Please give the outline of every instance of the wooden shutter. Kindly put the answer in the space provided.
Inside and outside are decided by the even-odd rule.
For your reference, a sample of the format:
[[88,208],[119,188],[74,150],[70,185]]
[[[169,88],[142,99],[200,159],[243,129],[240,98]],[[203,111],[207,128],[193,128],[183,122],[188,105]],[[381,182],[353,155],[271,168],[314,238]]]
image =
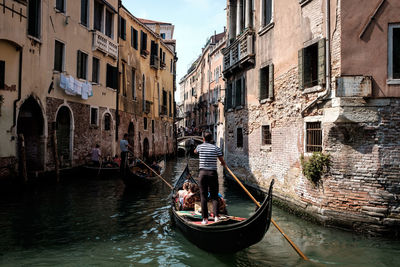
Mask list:
[[77,78],[81,78],[81,63],[82,65],[81,58],[81,51],[78,51],[77,56]]
[[265,74],[265,68],[261,68],[259,71],[259,99],[260,101],[266,98],[267,97],[266,94],[267,93],[265,89],[267,81],[267,78]]
[[243,106],[245,105],[245,100],[246,84],[246,79],[244,75],[241,80],[242,80],[241,91],[241,101],[240,105]]
[[325,80],[326,68],[325,59],[326,39],[324,38],[318,41],[318,83],[319,85],[323,85],[327,82]]
[[304,48],[303,48],[298,51],[298,67],[299,85],[299,89],[302,90],[304,89]]
[[4,89],[5,85],[5,61],[0,61],[0,89]]
[[271,99],[275,98],[274,97],[274,66],[275,65],[271,64],[269,66],[269,82],[268,91],[269,89],[268,96]]

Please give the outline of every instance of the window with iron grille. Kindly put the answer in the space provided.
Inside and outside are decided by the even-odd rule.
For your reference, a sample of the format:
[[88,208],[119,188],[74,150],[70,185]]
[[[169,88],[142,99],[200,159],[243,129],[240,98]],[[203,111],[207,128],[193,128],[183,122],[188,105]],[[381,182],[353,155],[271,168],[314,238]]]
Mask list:
[[242,148],[243,146],[243,132],[242,128],[237,128],[237,146],[238,148]]
[[55,42],[54,59],[54,70],[57,71],[61,72],[63,71],[64,55],[64,44],[56,40]]
[[107,113],[104,116],[104,130],[106,131],[110,131],[111,129],[111,115]]
[[86,80],[87,78],[87,67],[88,55],[85,53],[81,51],[78,51],[77,56],[77,78],[83,79]]
[[322,150],[322,133],[321,122],[307,122],[306,125],[306,152],[321,152]]
[[271,130],[269,125],[263,125],[262,128],[262,145],[270,145],[272,144],[271,135]]

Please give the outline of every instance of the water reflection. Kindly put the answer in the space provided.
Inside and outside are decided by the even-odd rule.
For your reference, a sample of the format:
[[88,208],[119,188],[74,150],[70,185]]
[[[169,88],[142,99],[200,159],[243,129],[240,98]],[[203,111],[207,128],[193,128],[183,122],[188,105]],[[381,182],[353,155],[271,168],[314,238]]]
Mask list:
[[[70,178],[59,185],[41,186],[27,190],[19,190],[0,195],[0,266],[34,265],[39,266],[191,266],[385,266],[395,266],[400,256],[400,242],[382,239],[367,238],[340,231],[311,224],[274,207],[273,218],[312,261],[303,262],[281,235],[272,225],[263,240],[247,249],[234,254],[220,255],[207,253],[191,244],[171,223],[169,209],[171,189],[160,180],[149,190],[127,190],[120,179],[74,179]],[[225,182],[220,175],[220,191],[226,198],[230,214],[247,217],[254,213],[254,205],[242,191],[232,183]],[[169,162],[164,177],[171,185],[178,178],[187,161]],[[192,170],[197,170],[197,160],[190,160],[189,164]]]

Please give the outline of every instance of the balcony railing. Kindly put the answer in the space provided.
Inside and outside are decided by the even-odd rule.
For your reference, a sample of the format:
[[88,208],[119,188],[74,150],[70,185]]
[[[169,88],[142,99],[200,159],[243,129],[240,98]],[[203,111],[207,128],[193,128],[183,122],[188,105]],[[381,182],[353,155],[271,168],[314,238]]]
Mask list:
[[97,50],[101,51],[114,58],[118,58],[118,44],[108,37],[100,32],[96,31],[93,34],[93,50]]
[[224,61],[224,74],[227,70],[231,70],[237,67],[246,62],[254,64],[254,33],[252,30],[248,29],[239,36],[230,44],[227,48],[223,49]]
[[159,65],[160,61],[158,56],[154,55],[151,55],[150,61],[150,65],[152,68],[159,69]]

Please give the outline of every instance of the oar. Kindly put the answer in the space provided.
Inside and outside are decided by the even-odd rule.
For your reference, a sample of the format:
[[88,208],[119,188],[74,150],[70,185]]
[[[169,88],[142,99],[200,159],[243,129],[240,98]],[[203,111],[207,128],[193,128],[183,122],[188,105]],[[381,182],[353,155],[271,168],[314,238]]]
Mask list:
[[[299,255],[305,260],[309,260],[307,256],[304,255],[301,251],[290,239],[282,230],[272,218],[271,217],[271,221],[273,224],[284,237]],[[231,175],[244,190],[258,207],[262,207],[261,206],[259,203],[244,186],[240,181],[229,168],[226,164],[225,167]]]
[[172,185],[168,183],[165,179],[154,170],[143,161],[141,159],[137,159],[141,162],[149,169],[154,173],[160,178],[172,189],[173,189]]

